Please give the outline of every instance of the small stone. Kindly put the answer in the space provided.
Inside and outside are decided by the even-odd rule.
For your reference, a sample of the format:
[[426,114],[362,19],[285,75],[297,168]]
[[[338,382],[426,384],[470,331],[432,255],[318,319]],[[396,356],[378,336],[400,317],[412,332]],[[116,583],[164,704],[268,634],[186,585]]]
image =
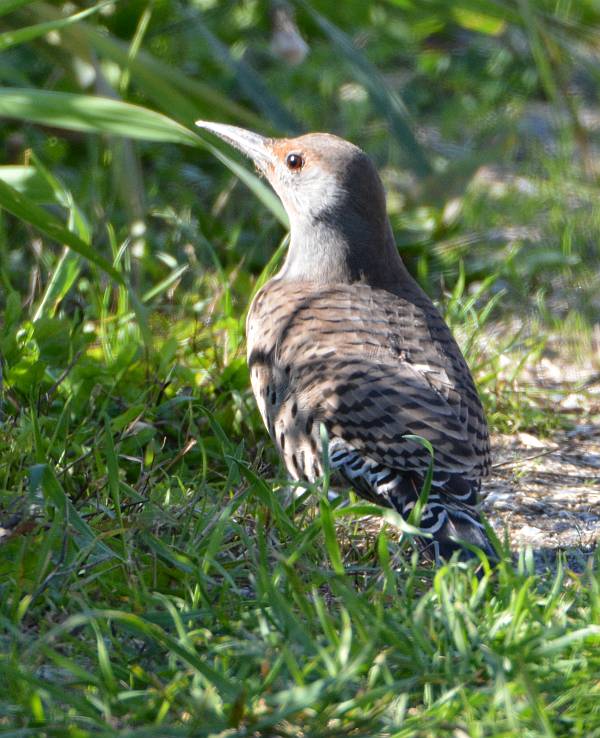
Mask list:
[[539,542],[539,539],[547,535],[544,531],[537,527],[526,524],[518,531],[519,538],[524,539],[530,542]]
[[547,448],[547,443],[535,436],[529,433],[525,432],[520,432],[518,435],[518,439],[521,444],[527,447],[532,448]]
[[571,393],[564,398],[560,404],[562,409],[567,410],[581,410],[585,409],[585,401],[582,395],[575,393]]

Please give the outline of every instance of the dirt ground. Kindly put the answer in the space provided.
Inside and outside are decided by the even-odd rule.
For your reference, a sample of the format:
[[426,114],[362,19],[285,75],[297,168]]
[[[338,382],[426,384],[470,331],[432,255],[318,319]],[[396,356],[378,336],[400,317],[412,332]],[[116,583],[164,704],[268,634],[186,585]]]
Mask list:
[[574,426],[571,430],[559,432],[550,438],[540,438],[527,432],[508,436],[496,435],[492,438],[493,454],[493,471],[482,490],[483,510],[501,539],[507,534],[514,551],[528,544],[533,547],[539,567],[554,563],[558,551],[566,551],[568,564],[579,570],[593,553],[600,539],[600,376],[592,363],[576,367],[557,366],[543,360],[527,379],[538,388],[550,387],[554,390],[562,387],[564,392],[556,410],[573,414]]

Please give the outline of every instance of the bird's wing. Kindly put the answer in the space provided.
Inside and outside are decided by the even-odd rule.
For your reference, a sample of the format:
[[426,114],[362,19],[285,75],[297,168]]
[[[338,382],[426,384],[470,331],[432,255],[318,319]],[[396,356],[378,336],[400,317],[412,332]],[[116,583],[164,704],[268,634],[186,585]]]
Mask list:
[[419,442],[407,439],[407,435],[422,436],[434,447],[434,468],[438,478],[457,476],[475,480],[486,474],[489,464],[489,443],[484,415],[467,366],[447,327],[435,308],[420,290],[407,299],[363,285],[325,289],[298,299],[290,318],[285,330],[279,333],[275,361],[279,366],[291,367],[289,390],[298,404],[326,426],[330,435],[341,439],[363,454],[389,468],[424,474],[430,462],[429,452]]
[[414,471],[422,475],[428,467],[430,454],[419,441],[407,439],[407,435],[419,436],[429,441],[434,449],[435,469],[437,474],[458,474],[477,478],[483,474],[483,461],[472,439],[468,423],[468,411],[458,394],[452,390],[446,390],[445,396],[431,382],[425,369],[420,367],[416,369],[406,362],[398,362],[394,367],[369,360],[336,356],[329,360],[324,371],[317,371],[309,362],[304,366],[313,375],[298,388],[299,404],[317,407],[316,418],[322,420],[332,436],[340,438],[370,458],[390,468]]

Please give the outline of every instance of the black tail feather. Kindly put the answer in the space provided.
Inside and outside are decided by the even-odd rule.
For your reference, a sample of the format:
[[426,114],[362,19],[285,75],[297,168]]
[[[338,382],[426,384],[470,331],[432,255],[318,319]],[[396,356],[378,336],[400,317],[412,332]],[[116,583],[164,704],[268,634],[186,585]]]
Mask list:
[[[480,482],[458,475],[447,474],[443,479],[439,477],[432,483],[427,499],[418,520],[412,521],[425,532],[430,533],[432,537],[419,539],[418,544],[424,556],[432,561],[449,560],[457,550],[463,559],[476,558],[476,554],[468,546],[480,548],[492,563],[498,560],[476,507]],[[335,445],[330,447],[330,458],[332,466],[363,497],[378,504],[397,510],[408,522],[414,509],[422,498],[423,478],[417,474],[389,468],[362,455],[350,445],[337,441]]]
[[[498,561],[498,556],[486,532],[480,516],[476,510],[455,509],[445,505],[443,514],[439,509],[435,512],[444,520],[438,520],[439,526],[420,526],[425,532],[430,527],[433,538],[422,538],[419,542],[419,547],[426,558],[436,562],[443,560],[448,561],[457,551],[459,559],[466,560],[478,558],[476,554],[470,547],[475,547],[482,550],[492,565]],[[438,502],[435,507],[442,507]]]
[[[499,560],[476,507],[479,485],[471,483],[470,489],[465,483],[465,490],[460,489],[460,496],[454,492],[457,480],[453,480],[452,491],[439,487],[432,488],[417,524],[420,529],[431,534],[431,537],[418,539],[417,543],[424,557],[438,564],[442,560],[448,561],[457,551],[461,560],[478,558],[472,547],[480,548],[492,564]],[[407,521],[421,495],[422,482],[414,477],[405,477],[397,487],[391,500],[394,506]]]

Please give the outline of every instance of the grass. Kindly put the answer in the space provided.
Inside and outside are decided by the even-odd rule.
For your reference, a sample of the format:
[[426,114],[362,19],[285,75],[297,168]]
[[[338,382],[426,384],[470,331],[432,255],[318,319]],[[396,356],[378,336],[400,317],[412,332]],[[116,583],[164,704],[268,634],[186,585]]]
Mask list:
[[[401,3],[298,4],[298,19],[312,52],[299,69],[272,62],[266,49],[267,15],[253,3],[148,3],[89,4],[90,15],[65,22],[57,5],[16,1],[0,8],[1,114],[10,118],[0,138],[12,166],[0,166],[0,672],[0,736],[308,737],[475,738],[600,735],[600,593],[596,553],[578,573],[562,558],[551,572],[536,569],[532,550],[505,554],[496,571],[455,562],[434,570],[419,564],[393,516],[351,499],[330,501],[322,484],[294,498],[251,398],[244,354],[244,314],[253,291],[276,267],[286,246],[280,206],[257,178],[190,128],[194,118],[212,117],[283,134],[295,125],[340,131],[370,151],[383,171],[394,229],[408,265],[441,306],[474,371],[493,431],[550,434],[572,421],[554,407],[562,389],[528,387],[521,376],[557,338],[568,354],[589,360],[597,320],[598,186],[578,152],[598,142],[576,126],[583,107],[598,108],[592,29],[598,13],[588,1],[570,9],[531,2]],[[541,104],[554,129],[545,139],[523,132],[532,108]],[[101,99],[79,86],[94,59]],[[567,112],[556,110],[565,83],[573,100]],[[269,90],[255,109],[251,96]]]
[[[76,437],[83,441],[68,472],[40,463],[28,470],[27,512],[3,548],[2,626],[3,724],[8,735],[185,735],[370,736],[515,735],[600,735],[597,685],[600,594],[592,566],[578,576],[560,565],[554,575],[536,576],[532,557],[524,552],[515,566],[508,560],[479,579],[470,567],[454,563],[431,572],[401,554],[394,527],[375,528],[360,506],[335,507],[321,497],[321,516],[311,506],[284,510],[267,482],[247,465],[247,448],[233,446],[219,430],[212,415],[190,400],[182,414],[191,422],[212,427],[220,441],[203,450],[210,463],[187,466],[165,448],[134,483],[128,465],[148,466],[148,452],[135,460],[130,446],[156,430],[149,422],[170,401],[136,410],[136,432],[120,422],[79,426],[65,450],[71,452]],[[28,418],[46,461],[60,417],[41,430],[34,409]],[[85,499],[77,498],[73,488],[77,477],[86,480]],[[335,522],[338,544],[327,535],[330,522]]]

